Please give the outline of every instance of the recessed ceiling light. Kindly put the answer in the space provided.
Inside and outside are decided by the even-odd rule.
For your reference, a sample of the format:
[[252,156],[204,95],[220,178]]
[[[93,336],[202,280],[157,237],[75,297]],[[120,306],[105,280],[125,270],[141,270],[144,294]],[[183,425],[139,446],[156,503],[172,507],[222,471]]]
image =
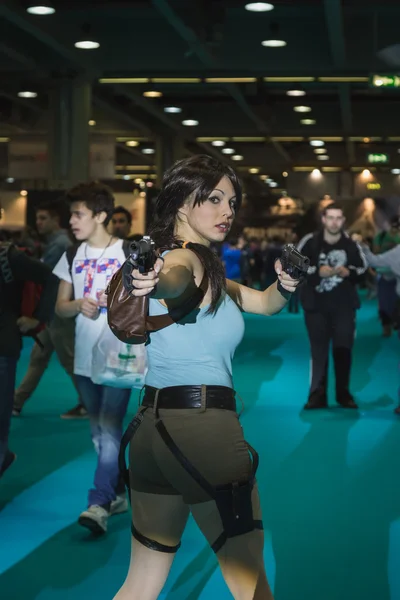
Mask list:
[[25,197],[29,194],[28,193],[26,190],[21,190],[20,192],[20,196]]
[[279,185],[275,182],[273,181],[269,183],[269,186],[273,188],[277,187]]
[[93,49],[97,49],[101,46],[100,45],[99,43],[93,40],[82,40],[75,43],[75,47],[79,49],[89,50]]
[[249,11],[256,12],[265,12],[270,11],[274,9],[274,5],[269,3],[263,2],[253,2],[245,5],[245,9]]
[[232,160],[239,161],[243,160],[245,158],[241,155],[233,155],[232,158]]
[[304,125],[314,125],[316,124],[316,120],[312,119],[303,119],[299,122]]
[[287,42],[283,40],[269,39],[271,40],[265,40],[261,42],[262,46],[267,47],[272,47],[274,48],[283,47],[287,45]]
[[216,141],[212,141],[211,144],[216,147],[220,147],[225,146],[226,142],[221,140],[214,140]]
[[131,178],[131,176],[129,175],[123,175],[123,179],[126,180],[130,180]]
[[325,145],[324,141],[320,140],[311,140],[310,143],[310,145],[316,147],[320,147]]
[[282,174],[282,176],[286,178],[287,176],[288,178],[288,172],[284,171]]
[[154,90],[150,90],[143,92],[143,96],[146,97],[153,98],[162,97],[162,92]]
[[319,160],[329,160],[329,156],[325,154],[323,155],[318,155],[317,158]]
[[303,113],[311,112],[311,107],[307,106],[299,105],[301,106],[295,106],[293,110],[296,112]]
[[89,120],[88,122],[89,126],[94,126],[96,125],[96,121],[94,120]]
[[182,111],[183,110],[179,107],[171,106],[166,106],[168,107],[164,107],[164,112],[168,113],[173,114],[181,113]]
[[9,183],[14,183],[15,181],[15,179],[11,177],[10,177],[6,179],[6,182]]
[[400,169],[396,168],[392,169],[391,172],[392,174],[396,174],[396,175],[400,174]]
[[258,174],[260,170],[259,168],[250,168],[249,171],[252,174]]
[[151,148],[143,148],[142,151],[143,154],[153,154],[155,153],[155,149]]
[[38,94],[36,92],[28,91],[22,91],[18,93],[18,96],[22,98],[36,98]]
[[199,125],[199,122],[197,120],[191,119],[187,119],[182,121],[182,125],[187,126],[195,126]]
[[222,151],[222,153],[229,155],[231,154],[235,154],[235,150],[232,148],[223,148]]
[[302,90],[288,90],[287,93],[288,96],[298,97],[306,95],[306,92]]
[[45,2],[41,2],[40,5],[33,5],[28,7],[27,10],[28,13],[35,15],[45,16],[50,15],[55,13],[55,9],[49,3]]
[[323,154],[327,153],[327,152],[326,148],[315,148],[314,151],[314,153],[319,154]]
[[135,140],[130,140],[126,142],[126,146],[131,147],[137,147],[139,144],[139,142]]

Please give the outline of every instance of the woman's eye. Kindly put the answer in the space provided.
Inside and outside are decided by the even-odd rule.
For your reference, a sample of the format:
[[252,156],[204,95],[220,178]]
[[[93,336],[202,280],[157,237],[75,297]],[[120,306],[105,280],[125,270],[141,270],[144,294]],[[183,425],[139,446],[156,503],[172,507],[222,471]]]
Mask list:
[[234,200],[230,201],[230,206],[233,211],[236,211],[237,205],[236,201],[232,201]]
[[220,198],[216,196],[213,196],[208,199],[213,203],[216,204],[220,202]]

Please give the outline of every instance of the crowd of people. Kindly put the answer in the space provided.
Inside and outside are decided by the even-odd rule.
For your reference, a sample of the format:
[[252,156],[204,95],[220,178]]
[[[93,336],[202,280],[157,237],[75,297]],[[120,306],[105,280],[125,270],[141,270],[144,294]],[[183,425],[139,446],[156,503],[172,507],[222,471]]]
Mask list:
[[[351,392],[351,365],[360,287],[372,268],[377,280],[379,312],[385,337],[398,327],[397,309],[400,292],[400,242],[398,218],[392,221],[390,230],[378,234],[371,248],[346,233],[345,215],[340,205],[332,202],[323,209],[318,230],[298,240],[294,233],[290,240],[310,261],[309,273],[301,285],[282,270],[280,260],[284,239],[262,240],[228,236],[241,202],[241,186],[234,170],[205,155],[179,161],[165,175],[149,234],[165,252],[148,275],[132,270],[132,295],[150,295],[150,315],[166,314],[187,300],[207,277],[208,287],[193,318],[153,333],[147,349],[148,370],[142,403],[135,418],[130,453],[130,488],[132,507],[132,560],[127,578],[115,600],[141,596],[142,600],[157,598],[163,587],[190,511],[217,555],[226,582],[235,598],[272,598],[264,570],[262,520],[255,476],[259,456],[246,442],[237,418],[232,376],[232,357],[244,334],[243,312],[272,316],[286,308],[297,313],[301,304],[311,348],[312,369],[306,409],[324,409],[328,406],[327,385],[330,345],[335,369],[337,403],[346,410],[359,408]],[[116,207],[112,191],[102,183],[89,182],[70,189],[62,199],[41,204],[36,211],[36,229],[3,236],[0,246],[0,374],[4,391],[0,401],[0,478],[17,458],[7,444],[11,417],[20,418],[55,352],[74,387],[77,401],[62,417],[88,420],[97,459],[93,485],[88,493],[87,506],[79,516],[79,524],[96,534],[106,534],[109,516],[129,510],[118,456],[131,389],[95,384],[91,378],[91,355],[107,322],[106,288],[113,274],[125,263],[127,253],[125,241],[141,240],[140,232],[132,233],[132,215],[123,207]],[[15,390],[16,368],[24,334],[34,336],[28,370]],[[68,203],[70,229],[62,228],[63,203]]]

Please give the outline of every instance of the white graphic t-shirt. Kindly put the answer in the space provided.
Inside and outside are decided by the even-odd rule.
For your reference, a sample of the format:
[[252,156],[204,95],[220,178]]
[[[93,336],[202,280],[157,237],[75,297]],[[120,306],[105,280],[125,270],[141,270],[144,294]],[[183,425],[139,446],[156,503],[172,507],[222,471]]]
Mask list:
[[[75,299],[89,297],[98,300],[103,293],[115,271],[119,269],[126,260],[123,248],[123,240],[118,240],[107,248],[92,248],[85,242],[80,245],[74,258],[71,271],[72,275],[72,281],[67,258],[65,252],[53,270],[54,274],[62,280],[73,283]],[[90,319],[79,313],[76,320],[76,326],[74,370],[74,374],[91,377],[92,351],[107,321],[107,310],[104,306],[99,309],[99,317],[95,320]]]

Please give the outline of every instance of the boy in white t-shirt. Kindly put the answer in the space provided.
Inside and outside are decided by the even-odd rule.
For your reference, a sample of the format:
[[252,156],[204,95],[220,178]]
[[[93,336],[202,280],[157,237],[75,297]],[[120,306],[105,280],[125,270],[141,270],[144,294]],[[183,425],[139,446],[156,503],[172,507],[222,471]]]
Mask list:
[[77,249],[70,268],[65,252],[52,272],[61,279],[56,306],[56,313],[63,318],[76,318],[75,352],[74,371],[77,386],[89,415],[92,438],[98,457],[94,480],[94,488],[89,491],[88,508],[79,516],[79,523],[97,534],[106,533],[108,516],[128,510],[118,463],[118,456],[124,419],[132,389],[121,389],[94,384],[91,379],[92,351],[107,321],[105,289],[113,274],[125,261],[123,241],[110,235],[106,228],[114,209],[114,198],[112,192],[107,186],[97,183],[87,183],[75,187],[66,194],[71,210],[70,224],[77,241],[81,243]]

